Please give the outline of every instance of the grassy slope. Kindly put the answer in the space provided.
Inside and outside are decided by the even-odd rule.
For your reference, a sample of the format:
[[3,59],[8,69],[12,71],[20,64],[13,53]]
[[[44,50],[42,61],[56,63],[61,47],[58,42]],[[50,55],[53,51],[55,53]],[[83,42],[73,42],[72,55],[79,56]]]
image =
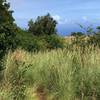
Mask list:
[[[71,52],[71,50],[57,50],[44,52],[34,53],[29,53],[22,50],[15,50],[17,51],[13,53],[9,53],[6,59],[5,64],[6,68],[5,73],[5,79],[6,83],[10,84],[9,88],[3,90],[7,90],[11,92],[10,90],[11,86],[12,87],[16,90],[17,82],[18,84],[19,80],[24,84],[19,84],[20,87],[24,87],[22,86],[25,85],[26,89],[25,91],[27,100],[36,100],[38,99],[34,98],[34,94],[37,94],[39,98],[39,96],[38,94],[42,91],[44,93],[45,93],[48,99],[49,100],[81,100],[99,100],[100,96],[99,94],[100,92],[100,50],[98,49],[95,50],[91,49],[85,49],[86,51],[85,55],[79,47],[76,51],[74,48]],[[13,86],[13,84],[12,84],[14,80],[16,81]],[[20,73],[24,73],[23,72],[25,71],[24,75]],[[20,96],[17,94],[16,94],[16,95]]]

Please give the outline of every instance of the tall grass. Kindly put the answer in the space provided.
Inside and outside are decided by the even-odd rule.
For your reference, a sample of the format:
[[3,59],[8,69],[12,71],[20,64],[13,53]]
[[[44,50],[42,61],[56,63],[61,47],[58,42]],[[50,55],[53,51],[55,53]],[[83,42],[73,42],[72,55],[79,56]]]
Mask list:
[[[84,51],[80,48],[75,49],[71,50],[63,49],[65,50],[55,50],[44,52],[34,53],[30,53],[20,49],[15,51],[14,53],[10,52],[9,53],[5,58],[5,64],[6,69],[4,73],[4,83],[6,83],[6,85],[1,91],[1,92],[5,90],[7,91],[6,94],[10,95],[11,100],[60,100],[99,100],[100,98],[100,51],[99,49],[90,47],[91,48],[85,48]],[[5,100],[7,99],[2,99]]]

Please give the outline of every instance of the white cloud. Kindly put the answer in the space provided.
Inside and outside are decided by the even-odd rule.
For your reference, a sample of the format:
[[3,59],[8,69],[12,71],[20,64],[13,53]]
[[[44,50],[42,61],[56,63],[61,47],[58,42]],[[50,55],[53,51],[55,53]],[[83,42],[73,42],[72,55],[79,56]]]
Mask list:
[[88,18],[87,16],[83,16],[82,18],[85,22],[86,20],[87,22]]
[[54,20],[55,20],[59,22],[61,19],[62,18],[58,15],[55,15],[53,16]]
[[55,18],[53,19],[55,20],[59,23],[57,24],[65,24],[70,22],[70,20],[66,18],[66,19],[61,18],[59,15],[55,15],[51,17]]
[[65,24],[69,22],[69,20],[67,19],[62,19],[57,23],[61,24]]
[[63,19],[62,19],[57,23],[62,24],[67,24],[72,23],[74,22],[70,19],[67,18]]

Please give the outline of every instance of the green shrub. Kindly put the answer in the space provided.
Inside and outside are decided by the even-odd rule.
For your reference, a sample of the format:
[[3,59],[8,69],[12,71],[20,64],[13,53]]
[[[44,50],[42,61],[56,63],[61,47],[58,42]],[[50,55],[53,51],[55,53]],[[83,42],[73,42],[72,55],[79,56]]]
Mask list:
[[46,36],[45,39],[47,43],[47,48],[49,49],[53,49],[64,48],[64,42],[63,38],[59,37],[61,36],[55,35],[49,35],[51,36]]
[[46,49],[46,45],[45,47],[46,44],[44,40],[39,37],[35,36],[34,35],[30,33],[25,30],[19,29],[17,35],[18,40],[19,39],[18,47],[19,47],[26,50],[30,52],[31,50],[31,52],[34,51],[38,51]]
[[28,51],[45,51],[47,49],[53,49],[64,48],[64,42],[63,38],[59,37],[61,36],[55,35],[50,35],[38,36],[40,37],[35,36],[32,34],[24,30],[19,29],[18,34],[17,32],[17,37],[19,40],[19,44],[17,45],[23,49],[27,50]]

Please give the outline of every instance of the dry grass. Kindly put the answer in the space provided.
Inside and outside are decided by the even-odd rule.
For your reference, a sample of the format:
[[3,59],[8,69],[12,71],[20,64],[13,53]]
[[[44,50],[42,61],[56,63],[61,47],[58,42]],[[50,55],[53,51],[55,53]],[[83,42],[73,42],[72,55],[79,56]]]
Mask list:
[[[25,91],[21,91],[21,88],[20,91],[23,94],[25,94],[27,100],[79,100],[99,100],[100,96],[99,94],[100,92],[100,51],[98,48],[90,47],[88,48],[84,48],[85,52],[83,52],[83,49],[79,48],[73,48],[73,50],[66,50],[68,49],[62,50],[56,50],[44,52],[34,53],[29,53],[20,49],[15,51],[16,52],[12,53],[11,52],[7,55],[5,63],[6,68],[5,73],[5,80],[4,82],[8,83],[12,86],[13,81],[16,82],[20,80],[20,82],[23,82],[19,84],[22,89],[24,85],[25,87]],[[15,82],[13,87],[16,89],[17,83],[16,85]],[[9,93],[13,91],[9,91]],[[22,99],[21,99],[19,100],[24,100]],[[17,64],[16,62],[17,60]]]

